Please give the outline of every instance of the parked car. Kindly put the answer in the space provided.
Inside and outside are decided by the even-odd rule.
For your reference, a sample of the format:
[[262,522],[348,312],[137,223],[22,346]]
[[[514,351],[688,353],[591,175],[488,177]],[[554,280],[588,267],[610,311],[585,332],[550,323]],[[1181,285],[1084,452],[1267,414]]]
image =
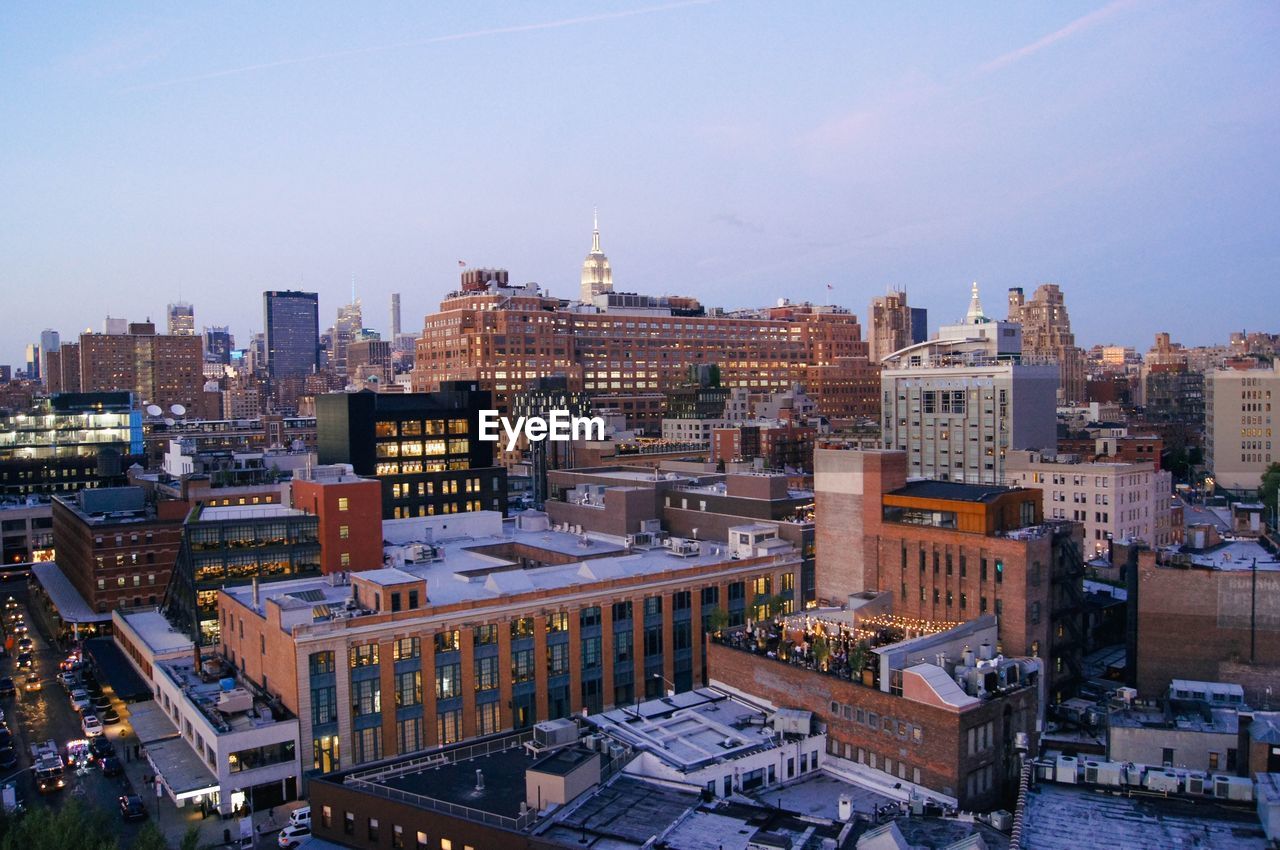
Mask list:
[[83,711],[91,707],[91,701],[88,694],[82,689],[71,690],[70,696],[70,700],[73,707],[78,711]]
[[0,697],[13,697],[16,693],[16,688],[13,679],[10,677],[0,678]]
[[75,673],[67,671],[63,671],[58,674],[58,680],[66,689],[71,690],[79,687],[79,680]]
[[119,759],[115,756],[106,756],[98,760],[99,769],[104,777],[111,777],[118,776],[123,774],[123,766]]
[[133,794],[123,795],[119,797],[119,806],[122,818],[126,821],[144,819],[147,817],[147,811],[140,796]]
[[311,820],[311,810],[310,806],[303,806],[291,812],[289,820],[290,825],[304,825],[309,827]]
[[278,846],[282,848],[295,848],[299,846],[304,838],[310,836],[311,832],[309,825],[305,826],[301,825],[290,825],[283,828],[280,832],[278,838]]
[[84,734],[88,737],[94,737],[103,735],[103,725],[97,716],[93,714],[84,714],[81,723]]
[[95,757],[114,756],[115,752],[114,747],[110,741],[106,736],[98,736],[89,740],[89,748]]

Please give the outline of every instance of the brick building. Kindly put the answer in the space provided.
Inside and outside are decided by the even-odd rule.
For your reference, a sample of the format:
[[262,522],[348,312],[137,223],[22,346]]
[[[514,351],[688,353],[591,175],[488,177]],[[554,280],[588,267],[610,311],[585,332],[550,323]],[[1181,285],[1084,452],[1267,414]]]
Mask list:
[[374,569],[382,566],[382,536],[381,485],[375,480],[354,476],[347,466],[323,466],[309,468],[294,474],[291,486],[292,506],[317,516],[320,547],[320,571],[325,574],[343,571]]
[[1002,652],[1046,658],[1051,697],[1055,702],[1068,696],[1082,675],[1083,621],[1082,527],[1075,522],[1043,519],[1041,492],[1027,489],[933,481],[907,481],[906,453],[886,450],[860,451],[823,447],[815,451],[815,493],[818,599],[835,601],[858,591],[893,591],[902,614],[932,620],[960,621],[989,612],[998,616]]
[[200,409],[204,387],[202,338],[198,336],[174,336],[157,334],[152,323],[131,323],[126,334],[84,333],[78,343],[64,343],[59,350],[57,383],[60,391],[92,393],[125,390],[132,391],[140,402],[159,405],[167,411],[173,404],[181,404],[193,413]]
[[[775,707],[808,711],[827,728],[827,753],[883,772],[893,779],[916,784],[955,798],[963,809],[978,810],[1005,805],[1017,788],[1019,764],[1015,740],[1024,732],[1029,749],[1036,746],[1043,683],[1039,659],[998,659],[994,653],[995,623],[990,615],[929,634],[902,639],[903,630],[892,625],[911,621],[880,610],[862,617],[855,611],[815,611],[784,620],[772,635],[766,630],[730,631],[707,642],[708,674],[712,685],[763,700]],[[817,643],[836,644],[844,634],[862,636],[863,646],[871,648],[864,670],[837,669],[835,660],[813,658]],[[787,640],[807,630],[799,641],[810,650],[797,658],[797,648]],[[895,634],[884,646],[871,635]]]
[[639,696],[660,697],[667,681],[680,692],[705,680],[699,636],[716,609],[740,624],[770,598],[790,599],[800,555],[769,546],[766,535],[730,554],[724,543],[703,543],[679,549],[629,547],[610,540],[554,531],[543,516],[528,514],[507,523],[494,511],[384,522],[391,568],[339,576],[223,590],[218,599],[222,655],[301,718],[301,761],[313,774],[510,729],[524,729],[541,720],[633,702]]
[[53,500],[53,539],[59,568],[92,611],[103,613],[120,606],[155,605],[162,601],[181,545],[183,520],[191,506],[186,502],[167,500],[148,501],[142,488],[136,487],[86,489],[75,495],[54,495]]
[[468,380],[493,393],[496,408],[507,410],[511,394],[521,391],[532,378],[565,375],[570,390],[596,394],[666,392],[684,381],[690,367],[716,361],[725,385],[763,391],[789,389],[795,382],[803,385],[828,417],[875,417],[878,412],[878,384],[856,316],[843,307],[801,304],[711,315],[695,299],[606,292],[596,296],[590,310],[544,294],[536,284],[508,286],[505,273],[481,283],[468,284],[442,301],[440,311],[426,316],[415,359],[412,388],[417,392],[434,390],[441,381]]

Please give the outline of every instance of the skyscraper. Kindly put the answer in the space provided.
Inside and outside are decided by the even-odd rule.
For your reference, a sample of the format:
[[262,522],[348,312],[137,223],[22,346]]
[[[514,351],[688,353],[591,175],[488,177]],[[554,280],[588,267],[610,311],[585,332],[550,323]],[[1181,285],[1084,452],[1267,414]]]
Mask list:
[[361,300],[353,296],[351,303],[342,306],[338,309],[332,335],[332,366],[339,375],[346,375],[348,351],[350,344],[355,341],[363,326],[362,309]]
[[169,335],[182,336],[195,336],[194,310],[192,305],[184,302],[179,302],[167,305],[167,329]]
[[216,326],[204,328],[204,356],[206,362],[226,364],[230,364],[232,351],[234,347],[234,341],[228,327],[224,326],[220,327]]
[[57,330],[46,329],[41,332],[39,351],[41,363],[39,373],[42,380],[48,382],[50,352],[56,354],[60,351],[60,336]]
[[910,345],[925,341],[927,337],[925,326],[927,312],[922,308],[908,307],[906,291],[894,291],[887,295],[873,298],[868,313],[870,358],[872,362],[881,362],[891,354]]
[[581,290],[580,297],[583,302],[590,303],[596,295],[613,291],[611,267],[607,258],[601,249],[597,215],[593,214],[593,227],[592,248],[584,261],[581,279]]
[[1008,321],[1022,324],[1022,346],[1024,354],[1055,358],[1059,367],[1059,400],[1066,402],[1083,402],[1085,395],[1085,353],[1076,346],[1062,292],[1058,284],[1043,284],[1038,287],[1030,301],[1024,300],[1023,288],[1015,287],[1009,290]]
[[266,358],[268,373],[273,378],[302,377],[315,371],[319,363],[318,293],[297,291],[266,291],[264,295],[264,319]]
[[401,334],[401,306],[399,293],[392,293],[391,298],[391,329],[390,340],[393,344]]

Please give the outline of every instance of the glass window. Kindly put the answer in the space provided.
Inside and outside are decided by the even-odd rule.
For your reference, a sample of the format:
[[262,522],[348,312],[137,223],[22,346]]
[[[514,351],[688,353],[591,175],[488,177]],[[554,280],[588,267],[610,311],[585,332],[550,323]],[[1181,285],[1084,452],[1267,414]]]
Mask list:
[[311,676],[330,674],[335,672],[334,652],[330,651],[324,651],[310,654],[309,659],[309,667]]
[[494,689],[498,687],[498,658],[494,656],[475,658],[475,687],[476,691]]
[[418,658],[420,655],[420,638],[415,637],[397,639],[393,644],[393,660],[396,661]]
[[422,700],[421,673],[419,669],[396,674],[396,702],[398,706],[406,707],[420,704]]
[[461,695],[461,665],[457,663],[441,664],[436,667],[436,699],[448,699]]
[[379,663],[378,656],[379,644],[373,643],[352,646],[350,650],[350,667],[355,668],[376,665]]

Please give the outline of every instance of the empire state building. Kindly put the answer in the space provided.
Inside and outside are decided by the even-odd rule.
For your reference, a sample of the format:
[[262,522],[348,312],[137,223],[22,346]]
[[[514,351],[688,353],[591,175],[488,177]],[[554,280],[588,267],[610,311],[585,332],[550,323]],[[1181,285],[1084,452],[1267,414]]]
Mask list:
[[593,212],[593,228],[592,247],[583,264],[580,288],[580,300],[586,303],[591,303],[596,295],[613,291],[611,268],[608,259],[602,251],[600,244],[600,233],[598,225],[598,215]]

